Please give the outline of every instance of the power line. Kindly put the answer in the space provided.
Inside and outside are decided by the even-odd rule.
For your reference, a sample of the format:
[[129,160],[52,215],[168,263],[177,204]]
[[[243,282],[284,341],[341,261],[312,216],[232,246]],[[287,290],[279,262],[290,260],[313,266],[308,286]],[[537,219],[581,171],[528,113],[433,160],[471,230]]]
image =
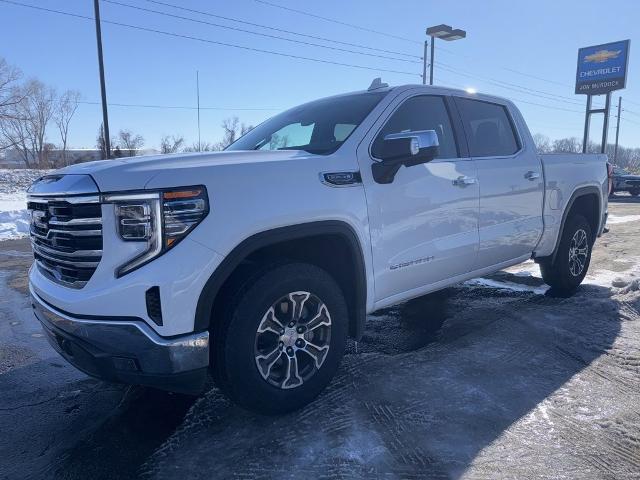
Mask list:
[[189,12],[238,23],[279,32],[338,44],[391,54],[400,55],[421,60],[421,56],[390,50],[383,49],[355,43],[347,42],[335,39],[319,36],[302,33],[275,27],[251,22],[231,17],[214,14],[210,12],[188,8],[183,6],[173,4],[156,0],[144,0],[147,2]]
[[570,104],[575,105],[582,105],[581,102],[574,100],[569,100],[568,97],[544,91],[521,86],[516,84],[488,77],[479,76],[467,71],[461,70],[455,67],[440,62],[436,62],[436,65],[445,70],[455,74],[487,82],[488,83],[503,88],[516,91],[538,97]]
[[[253,0],[255,1],[269,6],[286,10],[312,17],[362,30],[386,36],[415,43],[421,44],[422,42],[398,36],[357,25],[340,21],[314,14],[309,12],[291,8],[264,0]],[[545,78],[511,68],[508,67],[498,66],[498,68],[523,76],[556,85],[566,87],[570,85]],[[475,58],[460,53],[444,47],[438,47],[438,49],[454,55],[458,55],[467,58],[471,59]]]
[[[149,32],[171,37],[185,39],[232,48],[261,53],[265,53],[273,55],[296,59],[360,69],[381,72],[393,73],[412,76],[420,76],[419,74],[410,72],[379,68],[315,58],[291,54],[229,43],[216,41],[193,36],[144,27],[125,23],[105,20],[101,22],[126,28]],[[61,15],[93,21],[95,20],[91,17],[78,14],[21,3],[10,0],[0,0],[0,2]]]
[[637,125],[640,125],[640,122],[634,121],[636,120],[631,120],[625,117],[621,117],[621,120],[624,121]]
[[361,26],[314,14],[306,11],[295,9],[263,0],[254,0],[257,2],[273,7],[289,11],[303,15],[319,19],[333,23],[357,29],[359,30],[377,34],[396,39],[419,44],[422,44],[423,42],[387,33]]
[[[565,108],[549,105],[528,101],[513,97],[508,97],[516,103],[522,103],[530,105],[536,106],[553,110],[563,111],[577,113],[583,113],[582,111]],[[446,85],[453,85],[464,89],[465,87],[461,85],[454,82],[446,81]],[[523,91],[519,93],[524,93]]]
[[[320,59],[289,54],[273,51],[215,41],[207,39],[158,30],[130,24],[106,20],[102,20],[103,23],[174,37],[186,39],[262,53],[266,53],[281,56],[298,59],[355,68],[416,76],[420,75],[408,72],[384,69]],[[0,0],[0,2],[13,5],[56,14],[87,20],[94,21],[92,17],[17,2],[10,0]],[[515,99],[517,102],[554,110],[578,113],[583,113],[581,111],[542,104],[519,99]],[[113,103],[112,106],[151,108],[183,108],[187,109],[196,107],[152,105],[130,104],[117,104]],[[446,70],[459,75],[476,79],[479,78],[474,75],[470,75],[455,71],[450,67],[445,67]],[[526,91],[519,91],[523,93],[546,99],[548,98],[533,94]],[[228,109],[231,110],[278,110],[276,109]],[[221,107],[200,107],[215,110],[225,110]],[[622,120],[632,123],[637,123],[623,117]],[[500,88],[515,89],[497,84]],[[493,80],[484,80],[490,83],[495,84]],[[95,102],[80,102],[83,103],[91,104]],[[524,88],[518,87],[522,90],[528,90]],[[553,94],[547,94],[551,95],[558,96]]]
[[555,110],[562,111],[577,113],[583,113],[582,111],[576,110],[559,107],[552,106],[528,101],[520,99],[513,99],[518,103],[522,103],[537,106]]
[[203,20],[186,17],[156,10],[150,9],[113,0],[101,0],[104,2],[128,8],[178,19],[203,24],[219,28],[231,30],[274,39],[315,47],[361,55],[372,57],[411,63],[422,63],[421,61],[395,57],[347,49],[339,47],[326,45],[299,40],[292,39],[276,35],[258,32],[236,27],[214,23]]
[[[371,29],[366,27],[336,20],[318,15],[305,11],[288,7],[270,2],[265,0],[253,0],[259,3],[304,15],[361,30],[411,42],[421,44],[422,42]],[[497,66],[497,68],[519,75],[559,86],[572,88],[573,86],[569,84],[552,80],[508,67],[501,66]],[[455,55],[458,55],[470,59],[475,58],[443,47],[437,47],[442,51]],[[639,106],[640,102],[629,101]],[[566,101],[568,103],[578,103]],[[154,0],[145,0],[149,2]]]
[[[551,80],[547,78],[541,77],[528,73],[517,70],[512,68],[506,67],[500,65],[496,65],[496,68],[513,73],[523,76],[535,79],[541,81],[560,86],[573,88],[573,86],[569,84]],[[473,60],[476,58],[444,47],[438,47],[438,49],[452,55],[456,55],[465,58]]]
[[[166,109],[176,109],[195,110],[198,108],[194,106],[170,105],[140,104],[118,103],[113,103],[109,102],[107,106],[143,108]],[[232,111],[280,111],[280,108],[246,108],[242,107],[238,108],[232,107],[210,107],[200,106],[200,110]],[[100,105],[102,102],[90,101],[78,101],[79,104],[94,105]]]

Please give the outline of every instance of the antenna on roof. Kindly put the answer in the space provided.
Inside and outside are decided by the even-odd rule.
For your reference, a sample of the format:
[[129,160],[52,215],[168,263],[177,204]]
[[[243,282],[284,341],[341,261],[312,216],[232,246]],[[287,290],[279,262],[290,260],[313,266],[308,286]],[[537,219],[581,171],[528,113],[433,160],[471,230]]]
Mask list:
[[387,83],[382,82],[380,77],[374,79],[368,88],[368,91],[377,90],[375,89],[385,88],[389,86]]

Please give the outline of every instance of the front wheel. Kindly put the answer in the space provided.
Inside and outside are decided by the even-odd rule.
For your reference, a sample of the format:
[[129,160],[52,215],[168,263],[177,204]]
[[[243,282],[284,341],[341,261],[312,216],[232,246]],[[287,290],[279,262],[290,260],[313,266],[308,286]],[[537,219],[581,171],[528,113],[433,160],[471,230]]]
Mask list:
[[591,249],[593,244],[591,227],[583,215],[574,215],[567,219],[563,230],[555,260],[553,263],[547,260],[541,262],[540,267],[543,280],[556,292],[562,294],[572,294],[583,280],[586,275],[591,260]]
[[217,332],[213,362],[214,376],[222,390],[235,402],[246,408],[263,413],[283,413],[300,408],[312,401],[328,384],[337,370],[345,348],[348,318],[346,302],[339,286],[327,272],[313,265],[297,263],[281,265],[253,276],[236,292]]

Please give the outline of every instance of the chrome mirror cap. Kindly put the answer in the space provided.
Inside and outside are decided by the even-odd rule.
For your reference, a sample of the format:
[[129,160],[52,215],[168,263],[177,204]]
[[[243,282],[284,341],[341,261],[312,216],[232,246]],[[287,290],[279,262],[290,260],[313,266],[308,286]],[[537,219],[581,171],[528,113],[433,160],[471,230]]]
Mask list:
[[438,136],[435,130],[423,130],[421,131],[415,131],[403,132],[388,134],[384,137],[384,140],[405,139],[411,139],[410,147],[412,155],[417,155],[421,149],[432,147],[439,147],[439,141]]

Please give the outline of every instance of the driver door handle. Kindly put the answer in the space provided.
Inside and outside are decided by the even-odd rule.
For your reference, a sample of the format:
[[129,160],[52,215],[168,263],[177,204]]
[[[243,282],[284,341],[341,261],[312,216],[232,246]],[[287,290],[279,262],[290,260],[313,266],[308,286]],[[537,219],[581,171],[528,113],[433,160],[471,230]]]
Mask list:
[[532,181],[537,179],[540,178],[540,174],[537,172],[533,171],[529,171],[525,173],[524,177],[528,180]]
[[453,180],[452,183],[455,187],[456,186],[463,188],[467,186],[472,185],[477,183],[477,179],[472,177],[464,176],[459,176],[458,178]]

